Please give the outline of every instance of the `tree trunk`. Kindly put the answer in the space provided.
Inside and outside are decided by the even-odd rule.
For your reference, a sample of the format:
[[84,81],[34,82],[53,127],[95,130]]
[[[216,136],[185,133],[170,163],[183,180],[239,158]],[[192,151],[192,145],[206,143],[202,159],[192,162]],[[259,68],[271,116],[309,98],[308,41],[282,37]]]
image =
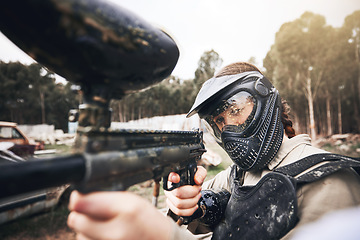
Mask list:
[[135,112],[133,104],[131,107],[131,119],[129,120],[134,120],[135,118]]
[[305,132],[307,133],[310,133],[310,126],[309,121],[310,123],[309,118],[309,109],[310,108],[306,107],[305,112],[305,117],[306,115],[305,120],[305,126],[304,124],[305,128]]
[[301,132],[303,132],[300,126],[300,120],[297,114],[295,113],[293,113],[294,119],[293,128],[294,128],[296,133]]
[[123,117],[122,122],[127,122],[127,115],[128,117],[127,110],[127,105],[125,104],[121,105],[123,106],[122,111],[122,119]]
[[353,116],[354,122],[352,124],[356,129],[356,131],[360,131],[360,123],[359,110],[359,106],[360,106],[357,100],[360,96],[358,96],[356,87],[356,83],[354,82],[352,82],[352,87],[353,91],[352,96],[353,94],[353,102],[355,102],[351,105],[353,105],[354,112]]
[[141,112],[142,108],[140,106],[138,109],[138,119],[141,119],[142,117],[142,110]]
[[341,106],[341,98],[340,89],[338,92],[337,106],[338,104],[338,128],[339,134],[342,134],[342,121]]
[[122,107],[120,101],[118,101],[118,112],[119,122],[124,122],[123,119]]
[[359,57],[360,53],[360,34],[358,31],[358,33],[355,40],[355,57],[357,65],[358,71],[358,93],[359,107],[360,105],[360,55]]
[[[355,111],[354,112],[354,116],[357,121],[355,124],[358,126],[356,130],[360,131],[360,120],[359,115],[358,106],[360,106],[360,32],[358,31],[356,35],[355,44],[355,56],[358,70],[357,89],[357,94],[355,94],[355,100],[358,99],[358,103],[356,104],[354,104]],[[355,87],[354,90],[356,89]],[[356,92],[355,90],[354,92]]]
[[313,95],[312,97],[311,83],[310,70],[309,72],[309,76],[307,77],[307,81],[306,86],[307,96],[309,112],[310,130],[310,135],[313,141],[314,140],[316,139],[315,123],[314,114]]
[[330,95],[327,89],[326,91],[326,110],[327,126],[327,135],[330,136],[333,134],[332,126],[331,121],[331,104],[330,106],[331,102]]
[[40,90],[40,96],[41,112],[42,120],[42,124],[43,124],[47,123],[45,121],[45,105],[44,98],[44,94],[42,90]]

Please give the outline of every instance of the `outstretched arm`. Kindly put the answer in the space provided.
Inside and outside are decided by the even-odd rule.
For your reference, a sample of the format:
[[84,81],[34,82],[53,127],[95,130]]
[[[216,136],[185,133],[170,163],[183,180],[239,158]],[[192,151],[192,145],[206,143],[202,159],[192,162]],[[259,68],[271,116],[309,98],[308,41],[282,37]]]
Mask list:
[[154,239],[161,240],[166,240],[170,238],[172,227],[171,219],[164,216],[146,200],[134,194],[127,192],[96,192],[85,195],[75,191],[70,196],[69,208],[71,212],[68,218],[68,226],[78,233],[77,239],[145,239],[150,240]]

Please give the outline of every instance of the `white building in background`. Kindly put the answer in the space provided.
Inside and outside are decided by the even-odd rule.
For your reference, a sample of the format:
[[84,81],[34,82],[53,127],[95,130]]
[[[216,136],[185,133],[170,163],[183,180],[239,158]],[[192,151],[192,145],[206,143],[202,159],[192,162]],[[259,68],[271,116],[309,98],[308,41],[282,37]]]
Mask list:
[[118,129],[139,129],[160,130],[189,130],[198,129],[205,130],[201,126],[201,120],[196,116],[191,117],[186,119],[186,114],[179,115],[159,116],[157,117],[147,118],[125,122],[111,122],[111,128],[115,130]]

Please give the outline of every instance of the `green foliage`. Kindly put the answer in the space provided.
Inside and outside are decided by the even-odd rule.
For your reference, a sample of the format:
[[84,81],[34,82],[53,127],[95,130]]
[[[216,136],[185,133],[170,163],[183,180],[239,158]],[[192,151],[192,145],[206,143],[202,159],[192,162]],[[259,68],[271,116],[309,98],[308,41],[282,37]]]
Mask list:
[[[266,70],[265,74],[275,85],[283,98],[287,100],[292,109],[292,114],[297,132],[309,132],[310,111],[314,112],[316,133],[322,135],[345,132],[360,132],[360,11],[356,11],[345,19],[344,25],[339,28],[334,28],[326,24],[326,20],[323,16],[306,11],[301,17],[291,22],[284,23],[276,34],[275,41],[262,63]],[[19,63],[11,63],[7,64],[0,62],[0,106],[1,120],[14,121],[20,123],[35,124],[44,122],[66,130],[67,122],[67,114],[69,109],[77,107],[79,100],[70,89],[71,84],[63,85],[55,84],[53,75],[43,70],[40,65],[35,64],[28,66],[24,66]],[[218,67],[222,64],[222,60],[217,52],[212,49],[203,53],[199,60],[193,79],[186,80],[171,76],[160,83],[145,90],[128,95],[120,100],[112,100],[111,105],[113,112],[113,121],[126,121],[156,116],[188,113],[201,86],[205,81],[213,76]],[[313,110],[310,110],[309,101],[313,101]],[[249,59],[251,63],[256,59]]]
[[188,112],[191,107],[200,88],[204,81],[205,81],[213,76],[215,71],[221,64],[222,60],[214,50],[210,50],[203,53],[198,63],[198,67],[195,73],[195,78],[188,80],[182,80],[174,76],[171,76],[160,83],[144,91],[125,96],[122,100],[112,100],[111,107],[113,110],[113,121],[127,121],[142,118],[166,115],[183,114]]
[[67,116],[70,109],[77,106],[76,94],[71,91],[70,84],[64,86],[61,84],[56,84],[52,73],[48,72],[39,64],[24,65],[18,62],[12,62],[8,63],[0,62],[0,96],[2,100],[0,103],[0,120],[16,122],[19,124],[53,124],[57,128],[67,130]]
[[[6,63],[0,62],[0,97],[4,100],[0,102],[0,120],[16,122],[20,124],[39,124],[43,123],[54,124],[56,128],[67,130],[67,119],[68,113],[71,108],[77,108],[79,101],[78,97],[71,90],[71,84],[69,83],[64,86],[61,84],[56,84],[53,75],[42,68],[41,65],[35,64],[28,66],[18,63]],[[158,84],[148,89],[125,96],[122,100],[114,100],[110,103],[113,110],[113,121],[127,121],[141,118],[165,115],[182,114],[187,112],[190,108],[203,82],[209,78],[214,74],[215,70],[222,62],[218,54],[213,50],[204,53],[201,57],[199,61],[195,79],[187,80],[182,80],[176,77],[172,76]]]
[[197,88],[200,89],[202,84],[208,79],[212,77],[213,77],[214,74],[216,69],[222,64],[223,60],[222,60],[217,52],[213,50],[211,50],[203,53],[198,63],[198,67],[195,72],[195,77],[194,81]]
[[360,62],[358,57],[360,42],[360,11],[356,11],[346,18],[344,26],[340,28],[334,28],[327,25],[324,17],[310,12],[305,12],[300,18],[282,25],[276,35],[275,42],[262,63],[266,70],[266,75],[271,79],[283,98],[287,100],[290,105],[299,128],[299,132],[309,132],[309,101],[313,101],[314,108],[315,124],[317,134],[327,135],[329,128],[333,128],[336,132],[359,132],[360,80]]

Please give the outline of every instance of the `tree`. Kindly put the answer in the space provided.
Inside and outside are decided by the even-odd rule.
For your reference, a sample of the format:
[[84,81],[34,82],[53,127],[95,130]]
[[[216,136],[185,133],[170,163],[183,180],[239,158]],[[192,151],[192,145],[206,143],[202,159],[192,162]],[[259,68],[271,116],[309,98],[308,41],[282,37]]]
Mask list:
[[171,76],[154,86],[145,90],[125,96],[122,100],[116,100],[111,102],[111,107],[113,110],[113,121],[127,121],[142,118],[163,115],[183,114],[189,111],[201,86],[204,81],[213,76],[216,70],[221,65],[222,60],[214,50],[210,50],[203,53],[198,63],[198,67],[195,73],[195,79],[182,80],[174,76]]
[[347,68],[349,71],[351,80],[350,81],[351,88],[353,92],[353,103],[354,115],[353,122],[357,127],[357,131],[360,131],[360,114],[359,110],[360,106],[360,10],[357,10],[352,14],[346,17],[344,23],[341,30],[344,35],[343,38],[343,51],[348,53],[348,57],[346,63]]
[[47,91],[51,84],[54,84],[55,80],[55,79],[50,72],[46,71],[41,65],[35,64],[33,64],[28,67],[28,71],[27,76],[22,76],[28,78],[30,82],[30,87],[38,94],[38,98],[35,96],[33,97],[38,99],[37,101],[40,107],[41,111],[41,123],[43,124],[47,123],[46,122],[45,95]]
[[[328,65],[327,61],[330,59],[326,57],[327,48],[330,42],[329,36],[331,35],[333,29],[326,25],[325,18],[321,16],[306,11],[300,18],[292,22],[283,24],[276,35],[275,42],[264,61],[264,66],[273,78],[274,82],[284,95],[289,96],[291,101],[297,105],[302,107],[300,95],[305,95],[308,104],[307,108],[308,116],[306,120],[312,138],[316,139],[316,126],[314,105],[314,101],[317,95],[320,86],[326,87],[323,77]],[[298,109],[297,112],[306,112]]]
[[198,62],[198,66],[195,72],[195,77],[194,82],[197,88],[200,89],[201,85],[208,79],[214,76],[214,74],[218,67],[220,67],[223,61],[217,52],[213,50],[211,50],[203,53]]
[[65,86],[61,84],[56,84],[53,74],[44,69],[40,64],[24,65],[18,62],[12,62],[8,63],[0,62],[0,96],[3,101],[0,101],[0,120],[16,122],[20,124],[38,124],[42,123],[53,124],[56,128],[67,129],[67,116],[70,109],[78,106],[78,100],[76,95],[71,89],[71,84],[67,83]]

